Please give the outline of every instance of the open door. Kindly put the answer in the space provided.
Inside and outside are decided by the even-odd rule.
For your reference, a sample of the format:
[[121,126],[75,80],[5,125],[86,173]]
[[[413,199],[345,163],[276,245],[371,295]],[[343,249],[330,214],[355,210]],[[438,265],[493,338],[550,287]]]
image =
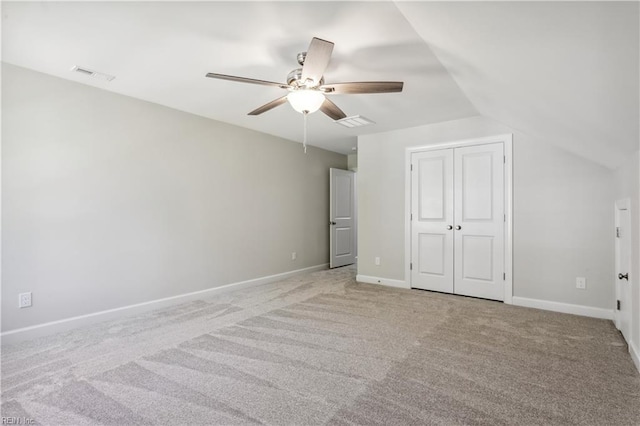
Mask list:
[[331,168],[330,173],[330,268],[343,266],[355,263],[356,255],[356,223],[355,172]]

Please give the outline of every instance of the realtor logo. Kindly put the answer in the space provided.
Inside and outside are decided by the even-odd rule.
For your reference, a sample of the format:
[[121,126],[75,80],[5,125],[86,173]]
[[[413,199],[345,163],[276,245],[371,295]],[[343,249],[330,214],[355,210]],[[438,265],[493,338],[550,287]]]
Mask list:
[[35,424],[35,420],[31,418],[23,417],[2,417],[2,425],[31,425]]

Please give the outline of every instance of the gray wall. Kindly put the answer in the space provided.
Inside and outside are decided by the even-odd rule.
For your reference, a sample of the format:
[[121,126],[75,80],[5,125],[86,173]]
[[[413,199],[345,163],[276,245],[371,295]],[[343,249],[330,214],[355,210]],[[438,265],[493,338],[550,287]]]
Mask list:
[[[485,118],[477,117],[391,132],[360,137],[358,143],[359,260],[358,274],[395,280],[404,280],[405,261],[404,257],[405,148],[510,133],[514,133],[513,157],[514,171],[513,219],[514,229],[514,262],[513,266],[514,296],[603,308],[612,309],[614,294],[611,283],[614,264],[611,228],[613,221],[613,174],[610,170],[556,148],[530,140],[507,127]],[[574,288],[576,276],[587,277],[587,291]],[[381,256],[381,266],[376,266],[373,259]]]
[[[2,69],[2,327],[3,331],[195,291],[317,265],[328,263],[328,168],[347,168],[346,156],[311,147],[305,156],[300,144],[5,64]],[[33,291],[33,308],[17,309],[17,294]],[[295,250],[298,260],[290,260]]]
[[358,159],[357,152],[356,154],[352,154],[348,155],[348,170],[357,171],[358,163]]
[[632,237],[631,260],[632,263],[629,277],[632,288],[632,328],[631,330],[632,342],[629,343],[634,347],[636,354],[640,355],[640,150],[633,155],[615,171],[616,192],[615,190],[616,199],[631,198],[631,219]]

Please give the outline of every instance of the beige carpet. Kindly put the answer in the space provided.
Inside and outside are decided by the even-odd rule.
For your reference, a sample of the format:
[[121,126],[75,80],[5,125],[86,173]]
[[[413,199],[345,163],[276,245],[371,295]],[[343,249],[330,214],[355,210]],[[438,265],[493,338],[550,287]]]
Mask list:
[[640,378],[631,361],[625,343],[610,321],[547,312],[456,296],[355,283],[353,267],[309,274],[273,284],[244,290],[91,327],[2,348],[2,417],[34,418],[38,424],[65,425],[110,424],[114,425],[279,424],[311,425],[316,424],[393,424],[640,425]]

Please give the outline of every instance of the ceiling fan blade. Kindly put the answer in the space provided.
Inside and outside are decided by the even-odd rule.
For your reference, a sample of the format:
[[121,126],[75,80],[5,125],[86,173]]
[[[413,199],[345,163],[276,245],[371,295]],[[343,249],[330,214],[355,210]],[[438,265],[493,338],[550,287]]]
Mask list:
[[284,97],[279,98],[268,103],[248,113],[248,115],[258,115],[268,111],[287,102],[287,96],[282,96]]
[[264,85],[271,86],[276,86],[284,89],[288,89],[289,87],[288,85],[281,83],[274,82],[235,76],[213,73],[207,73],[206,77],[245,83]]
[[307,51],[302,70],[301,81],[304,82],[311,78],[317,85],[320,81],[330,61],[334,43],[314,37],[311,42]]
[[364,94],[385,93],[402,92],[404,82],[350,82],[348,83],[344,83],[326,84],[320,87],[320,90],[327,94]]
[[322,112],[334,120],[339,120],[346,117],[346,115],[337,105],[327,98],[326,97],[323,103],[320,108]]

